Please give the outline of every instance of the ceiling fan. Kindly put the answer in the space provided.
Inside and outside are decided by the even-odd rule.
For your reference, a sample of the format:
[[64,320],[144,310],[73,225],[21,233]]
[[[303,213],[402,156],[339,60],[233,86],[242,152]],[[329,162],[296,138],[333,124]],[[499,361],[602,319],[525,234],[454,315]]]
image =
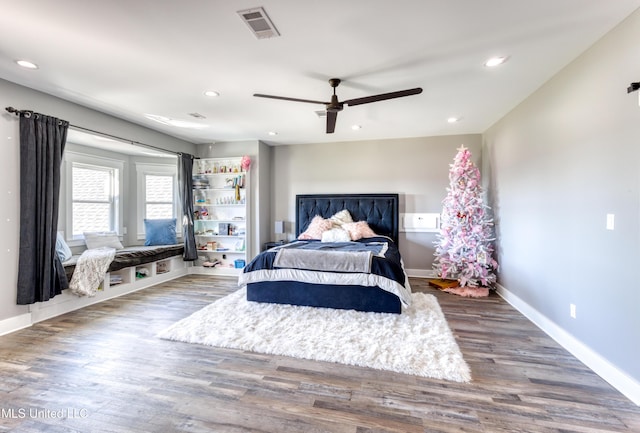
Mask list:
[[317,104],[322,104],[326,106],[326,133],[334,133],[338,112],[343,110],[345,104],[349,106],[353,106],[402,97],[419,94],[422,92],[422,88],[416,88],[363,97],[351,99],[340,102],[336,94],[336,87],[340,84],[341,80],[337,78],[330,78],[329,83],[333,90],[330,102],[312,100],[261,94],[254,94],[253,96],[258,97]]

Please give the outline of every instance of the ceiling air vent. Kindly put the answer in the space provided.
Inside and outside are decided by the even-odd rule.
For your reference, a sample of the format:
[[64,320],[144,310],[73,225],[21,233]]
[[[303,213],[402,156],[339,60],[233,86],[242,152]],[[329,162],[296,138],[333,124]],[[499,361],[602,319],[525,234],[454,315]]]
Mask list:
[[248,9],[237,12],[245,23],[246,23],[258,39],[262,39],[280,36],[280,35],[262,7]]
[[320,117],[326,117],[327,113],[326,114],[326,110],[317,110],[319,111],[314,111],[317,116]]

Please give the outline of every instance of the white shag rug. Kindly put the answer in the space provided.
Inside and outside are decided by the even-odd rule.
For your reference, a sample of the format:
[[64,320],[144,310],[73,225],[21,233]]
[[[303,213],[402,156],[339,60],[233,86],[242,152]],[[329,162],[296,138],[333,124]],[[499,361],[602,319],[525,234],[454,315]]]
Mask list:
[[246,300],[246,289],[242,289],[216,301],[158,334],[160,338],[185,342],[314,360],[340,363],[458,382],[467,382],[471,380],[470,370],[462,355],[437,301],[432,294],[412,293],[413,302],[409,308],[403,308],[403,314],[367,313],[350,310],[343,310],[251,302]]

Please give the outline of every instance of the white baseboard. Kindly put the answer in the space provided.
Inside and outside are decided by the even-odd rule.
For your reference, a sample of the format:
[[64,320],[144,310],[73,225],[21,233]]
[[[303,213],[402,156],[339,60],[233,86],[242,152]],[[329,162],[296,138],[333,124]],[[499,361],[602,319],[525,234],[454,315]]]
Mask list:
[[16,316],[6,319],[0,321],[0,336],[14,332],[21,329],[26,328],[32,325],[30,313],[26,313]]
[[201,266],[193,266],[189,268],[188,274],[203,275],[208,275],[224,277],[233,277],[237,278],[242,272],[242,269],[236,268],[223,267],[219,267],[209,268]]
[[406,274],[410,277],[421,278],[436,278],[437,275],[435,273],[432,269],[405,269]]
[[497,293],[510,304],[563,347],[597,374],[637,405],[640,406],[640,383],[618,368],[607,360],[543,315],[520,298],[497,283]]

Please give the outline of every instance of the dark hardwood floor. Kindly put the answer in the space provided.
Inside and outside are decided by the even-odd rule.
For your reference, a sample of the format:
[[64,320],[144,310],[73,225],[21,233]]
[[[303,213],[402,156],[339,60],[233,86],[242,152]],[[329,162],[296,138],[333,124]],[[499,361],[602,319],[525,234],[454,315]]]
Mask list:
[[480,299],[466,299],[434,290],[424,280],[411,279],[413,290],[435,293],[473,374],[473,382],[466,384],[417,377],[369,369],[167,341],[154,337],[157,332],[237,288],[234,279],[188,276],[55,318],[0,338],[0,431],[33,432],[333,432],[356,433],[411,432],[640,432],[640,409],[575,359],[498,296]]

